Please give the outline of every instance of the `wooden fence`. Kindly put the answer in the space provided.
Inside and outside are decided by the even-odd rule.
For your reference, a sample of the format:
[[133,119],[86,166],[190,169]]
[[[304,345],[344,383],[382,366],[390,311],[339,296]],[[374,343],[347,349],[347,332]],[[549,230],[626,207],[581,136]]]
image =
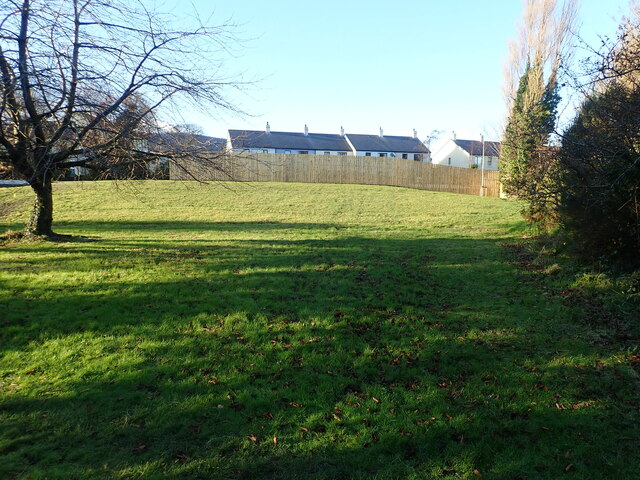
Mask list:
[[[481,195],[482,174],[481,170],[445,166],[399,158],[379,157],[316,155],[266,154],[234,154],[209,161],[203,160],[182,161],[179,165],[170,165],[170,179],[175,180],[273,182],[330,183],[380,185],[395,186],[426,190],[477,195]],[[500,192],[498,172],[485,170],[484,174],[485,196],[499,197]]]

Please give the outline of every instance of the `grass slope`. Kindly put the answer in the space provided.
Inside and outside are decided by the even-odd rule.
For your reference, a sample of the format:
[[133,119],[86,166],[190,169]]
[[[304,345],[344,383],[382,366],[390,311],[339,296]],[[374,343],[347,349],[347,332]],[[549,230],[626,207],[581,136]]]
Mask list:
[[[522,229],[517,204],[496,199],[368,186],[282,184],[237,185],[232,188],[168,182],[136,182],[117,190],[109,183],[57,183],[55,192],[57,232],[87,237],[64,243],[13,243],[0,248],[0,478],[314,478],[318,479],[463,478],[638,478],[639,450],[637,352],[615,341],[615,332],[605,324],[594,330],[592,320],[555,291],[554,278],[526,270],[504,243],[515,243]],[[19,229],[29,210],[30,194],[27,189],[0,190],[0,230]]]

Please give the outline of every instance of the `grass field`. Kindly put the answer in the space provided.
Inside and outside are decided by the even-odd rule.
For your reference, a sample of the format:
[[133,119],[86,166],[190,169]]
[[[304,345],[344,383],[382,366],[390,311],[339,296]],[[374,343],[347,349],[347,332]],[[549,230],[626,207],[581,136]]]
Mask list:
[[[382,187],[301,184],[193,185],[165,181],[124,184],[119,190],[110,183],[57,183],[55,190],[55,231],[78,236],[69,242],[7,243],[0,250],[0,478],[42,478],[363,479],[482,478],[497,479],[640,479],[639,358],[635,338],[596,301],[582,302],[570,265],[529,259],[520,247],[524,230],[516,203],[495,199]],[[29,189],[0,189],[0,232],[21,228],[31,204]]]

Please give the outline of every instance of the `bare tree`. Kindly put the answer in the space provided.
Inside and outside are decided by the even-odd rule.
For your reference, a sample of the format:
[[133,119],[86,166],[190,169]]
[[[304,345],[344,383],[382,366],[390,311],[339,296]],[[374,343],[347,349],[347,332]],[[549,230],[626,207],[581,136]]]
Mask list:
[[159,157],[175,159],[187,153],[185,149],[172,149],[173,142],[150,143],[146,141],[163,118],[172,113],[171,107],[187,102],[201,108],[235,110],[225,98],[226,87],[238,87],[240,82],[223,77],[221,60],[236,41],[228,24],[212,27],[198,23],[193,29],[173,28],[171,17],[148,9],[144,0],[0,0],[0,72],[2,80],[0,106],[0,166],[11,168],[16,176],[28,181],[35,193],[34,209],[26,229],[27,234],[51,236],[53,215],[52,178],[62,169],[78,165],[103,171]]
[[524,0],[524,9],[522,21],[519,26],[517,37],[509,43],[509,56],[505,65],[503,90],[508,113],[512,110],[521,81],[529,68],[535,71],[527,79],[526,106],[532,105],[538,102],[545,93],[547,86],[556,87],[560,68],[563,62],[567,62],[571,55],[571,46],[568,42],[577,17],[577,0],[567,0],[559,4],[557,0]]

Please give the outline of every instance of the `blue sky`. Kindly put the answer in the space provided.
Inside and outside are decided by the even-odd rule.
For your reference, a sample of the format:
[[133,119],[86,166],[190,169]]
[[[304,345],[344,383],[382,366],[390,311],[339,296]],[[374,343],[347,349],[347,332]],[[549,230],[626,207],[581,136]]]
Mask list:
[[[185,121],[199,124],[207,134],[224,137],[228,128],[263,129],[267,121],[275,131],[302,131],[307,123],[311,132],[338,133],[341,126],[351,133],[377,133],[380,126],[388,135],[410,135],[414,127],[423,139],[433,130],[442,130],[444,139],[454,129],[459,138],[478,138],[481,132],[488,139],[498,139],[505,114],[502,92],[503,69],[509,40],[514,37],[522,11],[521,0],[396,0],[392,1],[336,0],[311,1],[299,0],[241,0],[217,2],[194,0],[188,10],[196,9],[204,18],[213,13],[213,24],[230,18],[239,25],[235,32],[245,40],[226,64],[226,73],[233,75],[240,73],[247,79],[258,79],[256,84],[243,92],[229,92],[228,97],[251,116],[242,117],[216,112],[185,112]],[[580,10],[581,36],[591,43],[603,35],[614,35],[621,15],[628,11],[628,0],[582,0]],[[176,10],[184,10],[188,2],[180,1]]]

